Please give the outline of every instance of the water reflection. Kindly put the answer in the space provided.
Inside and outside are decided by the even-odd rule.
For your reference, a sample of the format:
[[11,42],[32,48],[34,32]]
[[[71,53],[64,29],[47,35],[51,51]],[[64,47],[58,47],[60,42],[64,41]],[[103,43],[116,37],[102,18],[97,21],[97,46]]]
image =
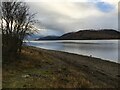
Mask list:
[[118,41],[116,40],[74,40],[76,41],[72,40],[60,40],[58,41],[32,41],[29,43],[28,43],[29,45],[41,48],[49,49],[54,50],[64,51],[67,52],[79,54],[90,56],[91,54],[94,57],[96,57],[112,61],[117,62],[118,62]]

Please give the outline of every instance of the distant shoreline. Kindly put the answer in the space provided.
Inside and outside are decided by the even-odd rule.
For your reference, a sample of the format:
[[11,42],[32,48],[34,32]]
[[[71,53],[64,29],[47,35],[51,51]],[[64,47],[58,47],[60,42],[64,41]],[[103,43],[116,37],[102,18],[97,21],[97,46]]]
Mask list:
[[33,41],[50,41],[63,40],[120,40],[120,38],[116,39],[112,38],[114,39],[110,38],[112,39],[48,39],[42,40],[43,39],[40,40],[36,40],[36,39]]

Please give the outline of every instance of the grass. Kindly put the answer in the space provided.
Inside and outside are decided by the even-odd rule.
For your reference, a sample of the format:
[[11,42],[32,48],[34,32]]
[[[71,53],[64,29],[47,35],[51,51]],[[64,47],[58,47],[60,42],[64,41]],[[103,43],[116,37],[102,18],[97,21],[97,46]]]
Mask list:
[[93,86],[92,82],[91,82],[85,78],[84,74],[76,69],[75,67],[71,66],[63,61],[59,60],[61,59],[56,58],[48,53],[47,53],[43,51],[36,51],[28,48],[24,48],[22,51],[21,56],[20,58],[13,60],[13,62],[8,62],[8,63],[3,61],[3,88],[85,88],[98,87],[94,85]]
[[4,61],[3,62],[2,82],[3,88],[117,88],[119,87],[118,83],[119,79],[118,67],[120,67],[120,64],[111,62],[97,58],[90,57],[86,56],[73,54],[57,51],[41,49],[36,48],[32,47],[23,47],[20,57],[15,59],[13,58],[9,59],[8,57],[8,62]]

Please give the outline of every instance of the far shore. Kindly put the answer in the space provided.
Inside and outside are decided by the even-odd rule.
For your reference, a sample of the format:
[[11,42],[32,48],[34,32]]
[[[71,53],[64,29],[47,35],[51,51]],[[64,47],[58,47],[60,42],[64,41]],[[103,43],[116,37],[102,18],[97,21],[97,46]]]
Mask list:
[[[30,47],[26,46],[28,47],[23,47],[22,54],[21,61],[16,60],[16,62],[9,64],[11,65],[3,64],[3,87],[13,87],[11,88],[18,87],[38,87],[36,88],[43,87],[41,88],[48,87],[62,87],[66,88],[73,87],[73,88],[84,87],[88,88],[90,87],[97,88],[95,87],[104,88],[117,88],[119,87],[118,83],[120,76],[118,72],[118,68],[120,67],[120,64],[104,60],[103,60],[99,58],[95,58],[93,57],[80,55],[68,53],[66,52],[50,50],[33,47],[29,46]],[[29,81],[19,81],[21,82],[20,86],[17,80],[18,79],[22,78],[21,79],[27,78],[25,79]],[[41,81],[37,80],[35,83],[37,84],[33,84],[33,80],[37,78],[41,79],[39,80]],[[14,79],[15,80],[9,81],[8,77],[10,77]],[[30,84],[29,86],[26,82],[29,82]],[[47,79],[42,77],[45,77],[46,75]],[[12,71],[12,75],[11,77],[11,73]],[[14,66],[18,65],[17,66],[17,67]],[[50,82],[49,80],[50,78]],[[83,81],[84,79],[84,83]]]
[[120,40],[120,38],[114,38],[116,39],[112,38],[107,38],[109,39],[40,39],[42,40],[36,39],[32,39],[35,41],[55,41],[68,40]]

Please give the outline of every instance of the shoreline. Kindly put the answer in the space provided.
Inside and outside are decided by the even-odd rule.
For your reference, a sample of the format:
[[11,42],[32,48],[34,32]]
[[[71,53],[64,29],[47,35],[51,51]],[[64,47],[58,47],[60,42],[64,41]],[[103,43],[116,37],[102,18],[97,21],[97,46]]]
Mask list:
[[[54,42],[55,41],[49,40],[45,41],[45,40],[41,41],[30,41],[32,42],[27,45],[32,46],[39,48],[43,47],[42,48],[44,49],[53,50],[66,52],[73,53],[81,55],[89,56],[104,59],[102,60],[106,60],[118,63],[119,62],[118,59],[117,51],[118,46],[117,43],[118,45],[118,40],[114,40],[112,41],[113,40],[108,41],[110,40],[104,41],[98,41],[94,40],[96,41],[91,40],[93,41],[87,41],[89,40],[85,41],[86,40],[81,41],[83,40],[77,41],[66,40],[68,41],[61,40],[63,41],[59,40],[58,40]],[[51,43],[50,45],[46,45],[50,43]],[[87,48],[88,49],[83,49],[83,48]],[[39,45],[38,43],[40,43],[40,47]],[[56,46],[58,44],[60,45]],[[55,42],[55,45],[54,44]],[[110,45],[111,44],[113,45]],[[78,50],[79,49],[81,50]],[[110,51],[111,50],[113,51]]]
[[[36,50],[41,50],[45,52],[50,54],[53,55],[54,57],[56,57],[56,58],[60,58],[61,60],[64,60],[64,62],[69,63],[70,65],[72,65],[78,68],[82,68],[80,70],[83,71],[84,73],[86,73],[86,76],[88,76],[88,77],[91,76],[92,79],[91,80],[92,80],[93,78],[95,79],[94,76],[95,76],[100,79],[101,78],[101,81],[102,79],[107,79],[106,82],[110,84],[112,83],[113,85],[117,85],[118,84],[118,80],[117,79],[119,79],[120,75],[119,75],[118,69],[120,67],[120,64],[115,62],[111,62],[111,61],[105,60],[100,58],[96,58],[96,57],[89,57],[89,56],[85,56],[85,55],[78,55],[79,54],[69,53],[69,52],[64,52],[64,51],[56,51],[57,50],[41,49],[42,48],[30,47]],[[97,77],[97,75],[100,75]],[[90,70],[89,72],[88,70]],[[110,79],[110,81],[108,79]],[[93,75],[93,78],[92,78]],[[96,74],[94,75],[94,74]],[[96,73],[97,72],[97,73]],[[107,78],[108,78],[108,79]],[[103,80],[104,81],[104,80]],[[114,82],[115,81],[115,82]],[[117,82],[116,81],[117,81]],[[114,83],[113,82],[114,82]]]
[[[95,59],[97,59],[107,62],[111,63],[120,64],[119,62],[115,62],[114,60],[106,59],[105,59],[98,57],[85,55],[74,53],[69,52],[65,51],[54,50],[50,49],[41,48],[33,46],[27,46],[30,47],[35,48],[39,50],[39,49],[42,50],[51,51],[56,52],[67,53],[73,55],[71,54],[79,56],[87,57]],[[118,61],[119,61],[119,60],[118,59]]]
[[[12,88],[30,87],[45,88],[50,88],[48,87],[56,88],[60,87],[65,88],[83,88],[81,87],[90,88],[117,88],[119,87],[118,83],[119,79],[120,76],[118,72],[118,68],[120,67],[120,64],[108,61],[107,61],[97,58],[81,55],[75,54],[59,51],[50,50],[46,49],[43,49],[31,46],[25,46],[27,47],[23,47],[22,54],[20,60],[17,60],[8,65],[7,64],[3,64],[3,87]],[[28,84],[29,82],[30,84],[29,86]],[[8,79],[11,78],[11,80]],[[11,75],[12,72],[12,77]],[[23,80],[26,79],[25,81]],[[35,82],[32,81],[34,81],[35,79]]]
[[[90,54],[90,56],[81,54],[73,53],[65,51],[62,51],[49,49],[40,48],[41,49],[49,51],[54,51],[64,53],[72,54],[82,56],[88,57],[96,59],[101,59],[99,60],[106,61],[112,63],[120,64],[120,62],[116,62],[113,60],[100,58],[100,57],[91,56]],[[32,46],[32,47],[37,48],[39,49],[39,47]],[[30,47],[31,47],[31,46],[30,45]],[[119,60],[118,59],[118,61],[119,61]]]
[[[91,41],[96,40],[94,41],[98,40],[102,40],[100,41],[107,40],[118,40],[119,42],[120,39],[84,39],[86,40],[82,39],[80,39],[76,40],[78,39],[73,39],[75,41],[81,40],[82,41],[86,41],[90,40]],[[32,41],[62,41],[60,39],[58,40],[51,40],[53,39],[45,40],[38,40],[34,39],[36,40],[33,39]],[[71,39],[72,40],[68,39],[64,40],[66,39],[62,40],[63,41],[67,41],[65,40],[70,41],[73,40]]]

